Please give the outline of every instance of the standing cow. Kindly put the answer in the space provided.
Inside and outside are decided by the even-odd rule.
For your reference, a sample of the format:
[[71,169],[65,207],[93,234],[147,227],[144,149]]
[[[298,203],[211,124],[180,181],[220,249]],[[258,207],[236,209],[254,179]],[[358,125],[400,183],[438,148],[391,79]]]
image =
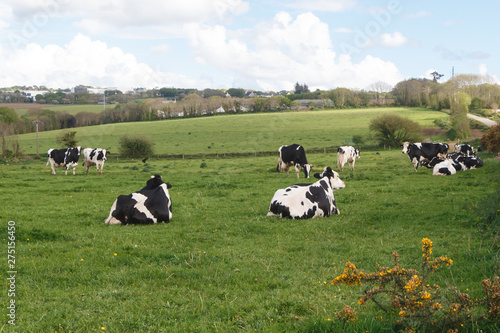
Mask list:
[[313,166],[308,164],[304,148],[297,144],[293,144],[288,146],[284,145],[279,148],[279,156],[278,163],[277,167],[278,177],[280,177],[280,171],[282,170],[286,171],[287,177],[289,177],[289,170],[292,165],[295,167],[297,178],[299,178],[300,170],[303,167],[305,178],[309,178],[310,171]]
[[71,166],[73,169],[73,175],[75,175],[76,167],[78,165],[78,161],[81,153],[81,148],[82,147],[78,146],[73,148],[57,149],[49,149],[47,153],[48,159],[46,167],[51,166],[52,174],[56,175],[55,167],[65,167],[65,175],[67,175],[68,170]]
[[351,171],[354,171],[355,160],[360,158],[360,151],[351,146],[342,146],[338,148],[338,156],[337,163],[338,169],[342,171],[343,173],[343,168],[346,163],[349,163],[349,167]]
[[314,174],[314,177],[320,180],[312,184],[299,184],[290,186],[285,189],[280,189],[276,191],[272,199],[267,216],[273,216],[286,217],[294,219],[303,219],[327,216],[334,214],[340,214],[335,201],[334,190],[345,188],[345,183],[340,179],[338,173],[334,171],[329,167],[326,167],[323,172]]
[[401,144],[403,154],[408,154],[411,162],[413,163],[415,172],[417,172],[418,167],[421,162],[425,161],[429,161],[436,157],[443,159],[445,159],[447,152],[449,148],[448,144],[444,143],[415,143],[403,142],[402,146]]
[[128,195],[121,195],[116,199],[111,208],[110,213],[104,223],[111,224],[150,224],[162,222],[169,222],[172,217],[172,203],[170,198],[168,189],[173,186],[168,183],[164,183],[160,175],[156,174],[148,180],[145,187],[141,190]]
[[89,174],[89,168],[96,164],[97,174],[99,174],[99,169],[102,176],[104,163],[105,162],[109,153],[106,149],[98,148],[93,149],[91,148],[85,148],[83,151],[83,158],[84,156],[83,166],[85,166],[87,174]]

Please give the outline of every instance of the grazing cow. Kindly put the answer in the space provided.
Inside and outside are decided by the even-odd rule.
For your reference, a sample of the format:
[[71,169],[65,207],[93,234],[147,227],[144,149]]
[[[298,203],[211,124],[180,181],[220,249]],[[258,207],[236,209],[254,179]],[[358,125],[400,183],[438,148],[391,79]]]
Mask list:
[[342,146],[338,148],[338,156],[337,163],[338,169],[342,171],[343,173],[343,168],[346,163],[349,163],[349,167],[351,171],[354,171],[355,160],[360,158],[360,154],[359,150],[351,146]]
[[47,153],[48,159],[46,166],[48,167],[50,163],[50,165],[52,170],[52,174],[56,175],[55,167],[65,167],[65,175],[67,175],[68,170],[71,166],[73,169],[73,175],[75,175],[76,167],[78,165],[78,161],[81,153],[81,147],[79,146],[74,148],[58,149],[49,149]]
[[98,175],[99,173],[99,169],[102,176],[104,163],[105,162],[109,153],[106,149],[96,148],[95,149],[89,148],[84,148],[83,153],[84,158],[83,165],[85,166],[87,174],[89,173],[89,168],[94,165],[96,165],[97,173]]
[[344,183],[339,177],[338,173],[334,171],[329,167],[326,167],[322,174],[317,173],[313,175],[320,180],[312,184],[299,184],[290,186],[285,189],[280,189],[276,191],[271,201],[270,207],[267,216],[273,216],[286,217],[294,219],[302,219],[327,216],[334,214],[340,214],[339,210],[336,205],[333,191],[345,187]]
[[282,170],[286,171],[287,177],[289,177],[289,170],[292,165],[294,165],[298,179],[299,177],[301,167],[304,169],[305,178],[309,178],[310,171],[313,166],[308,164],[304,148],[301,145],[294,144],[287,146],[281,146],[278,151],[279,151],[279,156],[278,163],[277,167],[278,177],[280,177],[280,171]]
[[473,148],[473,147],[467,144],[464,144],[460,145],[455,145],[454,148],[455,153],[458,153],[468,157],[473,156],[475,156],[475,152]]
[[168,183],[164,183],[160,175],[154,175],[147,182],[145,187],[141,190],[128,195],[121,195],[116,199],[111,208],[110,213],[104,223],[111,224],[150,224],[162,222],[169,222],[172,217],[172,203],[170,198],[168,189],[173,186]]
[[418,165],[423,161],[429,161],[436,157],[444,159],[446,156],[449,146],[445,143],[413,143],[405,142],[400,146],[403,148],[402,152],[403,154],[407,153],[412,163],[413,163],[415,172],[417,172]]

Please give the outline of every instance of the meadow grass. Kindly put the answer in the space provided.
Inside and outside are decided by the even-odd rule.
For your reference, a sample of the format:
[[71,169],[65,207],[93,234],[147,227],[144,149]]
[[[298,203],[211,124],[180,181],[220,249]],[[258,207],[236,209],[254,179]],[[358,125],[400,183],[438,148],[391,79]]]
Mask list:
[[[281,145],[295,143],[303,145],[306,149],[340,146],[355,135],[359,135],[367,140],[369,134],[368,127],[372,118],[388,113],[392,113],[407,117],[421,124],[422,128],[434,128],[433,119],[442,118],[443,113],[419,108],[369,108],[371,109],[328,110],[301,112],[288,112],[230,115],[221,115],[209,117],[143,122],[111,124],[70,129],[77,132],[76,138],[82,147],[98,147],[107,149],[117,154],[120,137],[125,134],[147,134],[155,143],[154,152],[159,155],[174,154],[223,153],[267,151],[276,151]],[[49,148],[57,148],[56,137],[64,130],[39,132],[39,153],[43,156]],[[36,133],[29,133],[17,137],[23,151],[27,154],[36,154]]]
[[[52,110],[53,111],[62,112],[74,115],[81,112],[99,113],[104,110],[104,106],[95,104],[85,104],[73,105],[69,104],[61,105],[52,105],[36,104],[32,104],[29,108],[25,107],[15,108],[17,115],[21,116],[27,113],[31,109],[35,108]],[[117,104],[108,104],[105,106],[106,110],[113,109]]]
[[[1,247],[7,248],[7,220],[16,221],[16,328],[3,326],[4,330],[22,332],[233,332],[241,331],[284,332],[393,331],[397,313],[385,314],[371,304],[363,307],[356,304],[362,293],[361,288],[332,286],[329,281],[342,273],[345,262],[350,261],[367,271],[375,271],[377,263],[388,267],[392,262],[391,253],[398,250],[401,265],[417,269],[421,259],[421,239],[428,236],[434,243],[434,255],[447,255],[455,264],[437,273],[432,281],[442,286],[455,286],[475,297],[481,297],[481,281],[499,274],[498,204],[499,190],[500,161],[487,154],[481,155],[485,163],[484,168],[457,173],[449,177],[431,176],[431,170],[421,169],[415,173],[408,157],[394,150],[362,151],[354,172],[346,171],[339,173],[347,188],[334,192],[341,215],[309,220],[291,220],[265,216],[275,190],[296,183],[313,182],[313,179],[278,178],[275,169],[277,156],[223,159],[150,159],[147,163],[111,157],[106,163],[103,176],[97,176],[94,169],[88,176],[80,165],[75,176],[65,176],[60,168],[54,177],[43,160],[12,162],[0,166],[1,220]],[[145,226],[110,226],[103,223],[115,198],[142,188],[149,177],[156,172],[172,185],[173,217],[171,223]],[[328,165],[336,168],[336,154],[307,154],[315,173]],[[349,304],[358,312],[358,322],[344,326],[333,315]],[[0,296],[1,304],[8,304],[5,286]],[[494,331],[500,328],[493,323],[480,329]],[[472,322],[466,329],[473,331],[475,327]],[[230,117],[215,117],[220,121]]]

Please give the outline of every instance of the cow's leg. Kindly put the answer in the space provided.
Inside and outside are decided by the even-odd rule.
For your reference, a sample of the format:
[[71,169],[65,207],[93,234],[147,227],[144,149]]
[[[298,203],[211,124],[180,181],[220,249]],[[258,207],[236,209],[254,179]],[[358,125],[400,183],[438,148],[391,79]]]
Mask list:
[[299,177],[301,169],[301,166],[298,164],[296,164],[294,165],[297,177],[298,179]]
[[415,172],[417,172],[418,167],[419,163],[419,161],[415,156],[412,161],[412,164],[413,162]]
[[76,165],[73,165],[73,175],[77,174],[76,173]]
[[56,175],[55,168],[55,162],[52,161],[50,162],[51,166],[52,174],[55,175]]

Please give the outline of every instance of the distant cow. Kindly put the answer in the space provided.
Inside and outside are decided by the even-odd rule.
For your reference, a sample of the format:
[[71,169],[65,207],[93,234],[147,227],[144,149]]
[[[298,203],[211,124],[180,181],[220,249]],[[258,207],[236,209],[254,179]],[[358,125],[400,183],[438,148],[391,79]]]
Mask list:
[[172,187],[170,183],[164,183],[160,175],[154,175],[147,182],[145,187],[141,190],[128,195],[121,195],[116,199],[111,208],[110,213],[104,223],[111,224],[150,224],[162,222],[169,222],[172,217],[172,203],[170,198],[168,189]]
[[289,170],[292,165],[295,167],[297,178],[299,178],[300,170],[303,167],[305,178],[309,178],[310,171],[313,166],[308,164],[304,148],[302,146],[295,144],[287,146],[281,146],[278,151],[279,151],[279,156],[278,163],[277,167],[278,177],[280,176],[280,171],[282,170],[286,171],[287,177],[289,177]]
[[475,152],[473,148],[473,147],[467,144],[464,144],[460,145],[455,145],[454,148],[455,153],[458,153],[468,157],[473,156],[475,156]]
[[428,168],[433,168],[433,175],[452,175],[456,173],[456,171],[463,171],[478,168],[483,166],[482,160],[477,157],[470,157],[464,156],[460,154],[455,153],[453,154],[448,154],[447,158],[443,160],[436,157],[429,162],[423,162],[422,165]]
[[47,153],[48,159],[46,166],[48,167],[50,163],[50,165],[52,170],[52,174],[56,175],[55,167],[65,167],[65,175],[67,175],[68,170],[71,166],[73,169],[73,175],[75,175],[76,167],[78,165],[78,161],[81,153],[81,147],[79,146],[74,148],[56,149],[49,149]]
[[98,175],[99,173],[99,169],[102,176],[104,163],[106,161],[108,152],[107,153],[106,149],[98,148],[93,149],[91,148],[84,148],[83,153],[84,158],[83,165],[85,166],[87,174],[89,173],[89,168],[94,165],[96,165],[97,173]]
[[482,160],[478,157],[473,157],[475,156],[470,157],[464,156],[460,156],[455,160],[464,165],[464,170],[469,170],[479,168],[483,166],[484,165]]
[[450,158],[442,159],[435,157],[429,162],[422,162],[422,166],[429,168],[433,168],[433,175],[454,175],[457,171],[464,170],[464,165],[454,159]]
[[343,173],[343,168],[346,163],[349,163],[349,167],[351,171],[354,171],[355,160],[360,158],[360,154],[359,150],[351,146],[342,146],[338,148],[338,156],[337,163],[338,169],[342,171]]
[[339,177],[338,173],[334,171],[329,167],[326,167],[323,172],[314,174],[314,177],[320,179],[312,184],[299,184],[290,186],[285,189],[280,189],[276,191],[271,201],[270,207],[267,216],[273,216],[286,217],[294,219],[303,219],[327,216],[334,214],[340,214],[339,208],[337,208],[333,191],[345,187],[344,183]]
[[402,152],[403,154],[407,153],[412,163],[413,163],[415,172],[416,172],[420,162],[429,161],[436,157],[444,159],[446,155],[449,148],[448,144],[444,143],[413,143],[405,142],[401,145],[403,149]]

